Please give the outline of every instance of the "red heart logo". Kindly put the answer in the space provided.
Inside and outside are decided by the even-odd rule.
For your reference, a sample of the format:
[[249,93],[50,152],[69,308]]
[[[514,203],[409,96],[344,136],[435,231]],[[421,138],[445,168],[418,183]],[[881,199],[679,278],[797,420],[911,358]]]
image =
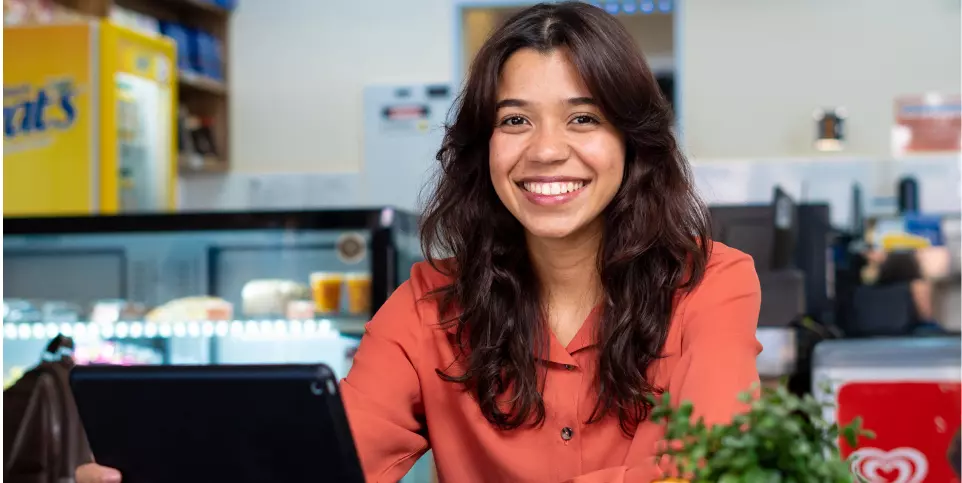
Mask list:
[[887,451],[870,447],[860,449],[851,454],[851,470],[862,482],[871,483],[922,483],[928,472],[928,463],[924,454],[913,448],[898,448]]
[[888,470],[884,467],[880,467],[877,473],[878,477],[883,481],[887,483],[897,482],[902,471],[898,468],[893,467]]

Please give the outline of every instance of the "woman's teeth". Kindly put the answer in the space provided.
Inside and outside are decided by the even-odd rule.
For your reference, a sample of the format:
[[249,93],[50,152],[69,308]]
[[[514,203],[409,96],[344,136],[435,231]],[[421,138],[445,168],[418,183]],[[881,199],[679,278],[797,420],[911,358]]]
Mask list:
[[527,191],[538,194],[555,195],[577,191],[583,187],[585,183],[582,181],[577,181],[573,182],[552,182],[548,183],[530,182],[523,182],[523,188]]

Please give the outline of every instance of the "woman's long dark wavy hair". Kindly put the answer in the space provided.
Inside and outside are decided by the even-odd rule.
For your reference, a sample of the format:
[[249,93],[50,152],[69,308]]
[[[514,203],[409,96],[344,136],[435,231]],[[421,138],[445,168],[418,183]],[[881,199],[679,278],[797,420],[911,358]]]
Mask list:
[[[564,48],[608,120],[624,134],[626,145],[624,179],[615,197],[603,213],[604,229],[597,267],[604,290],[596,339],[599,349],[596,384],[598,397],[589,424],[616,412],[623,432],[631,435],[652,409],[647,396],[660,391],[648,377],[648,367],[659,357],[669,329],[675,293],[693,288],[704,275],[708,257],[710,224],[706,208],[695,192],[689,167],[672,133],[672,113],[641,53],[624,27],[602,9],[579,2],[535,5],[517,14],[494,32],[477,54],[437,157],[440,163],[437,182],[426,204],[421,229],[421,248],[434,268],[452,276],[452,283],[436,291],[445,327],[457,329],[453,341],[461,355],[455,365],[437,374],[447,381],[459,383],[475,397],[486,419],[498,427],[509,430],[525,424],[541,425],[546,417],[542,392],[545,366],[539,360],[546,356],[550,332],[545,322],[540,286],[526,248],[523,228],[498,198],[489,175],[489,141],[495,125],[497,87],[502,66],[518,49],[534,49],[543,53]],[[435,257],[440,252],[453,258],[442,262]]]

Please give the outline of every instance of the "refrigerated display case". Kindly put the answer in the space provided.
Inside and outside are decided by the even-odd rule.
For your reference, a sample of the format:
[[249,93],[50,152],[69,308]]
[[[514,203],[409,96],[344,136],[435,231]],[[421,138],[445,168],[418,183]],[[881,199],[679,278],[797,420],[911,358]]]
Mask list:
[[421,259],[414,215],[390,208],[340,211],[167,214],[78,217],[4,218],[4,378],[6,383],[36,362],[45,343],[59,333],[75,338],[80,362],[199,364],[301,362],[326,362],[341,376],[346,372],[353,350],[367,320],[409,274],[411,266]]

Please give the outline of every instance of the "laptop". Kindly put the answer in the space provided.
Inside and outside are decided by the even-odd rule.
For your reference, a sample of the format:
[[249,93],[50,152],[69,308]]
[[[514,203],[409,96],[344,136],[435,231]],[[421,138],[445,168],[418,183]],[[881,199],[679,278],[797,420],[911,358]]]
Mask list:
[[78,366],[71,372],[71,384],[81,418],[92,450],[98,463],[121,470],[124,483],[209,482],[364,482],[363,475],[333,372],[325,364],[248,366],[238,365],[189,366]]

